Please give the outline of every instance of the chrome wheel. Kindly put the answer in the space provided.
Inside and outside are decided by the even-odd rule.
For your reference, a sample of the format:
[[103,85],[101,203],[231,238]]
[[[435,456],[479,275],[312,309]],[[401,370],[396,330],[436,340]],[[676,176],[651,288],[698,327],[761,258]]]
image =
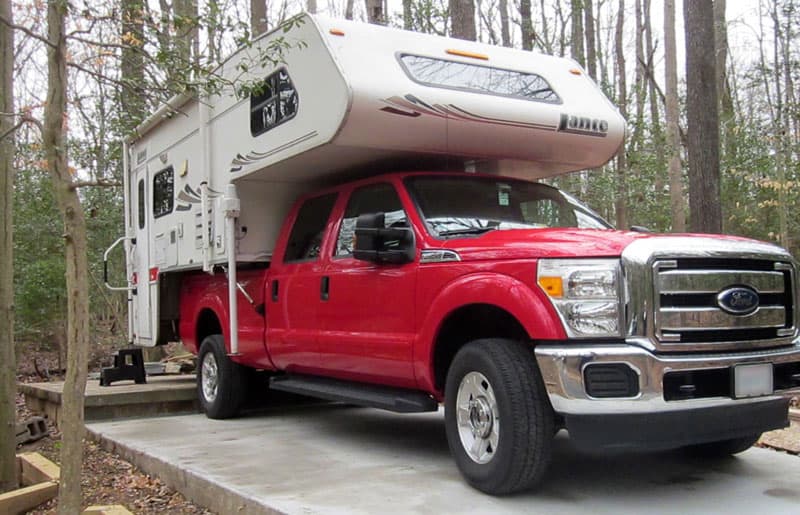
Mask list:
[[456,402],[458,432],[462,446],[468,456],[476,463],[485,464],[492,460],[496,453],[499,440],[500,420],[497,403],[491,384],[483,374],[472,371],[463,377],[458,388]]
[[218,387],[218,368],[216,359],[213,352],[207,352],[203,358],[201,368],[201,382],[203,397],[209,403],[213,403],[217,397]]

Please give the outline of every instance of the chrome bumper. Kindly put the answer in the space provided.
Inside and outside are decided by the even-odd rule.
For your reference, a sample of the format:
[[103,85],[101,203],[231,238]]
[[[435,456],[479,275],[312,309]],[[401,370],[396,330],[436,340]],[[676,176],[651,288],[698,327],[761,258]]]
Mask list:
[[[669,411],[680,411],[729,405],[736,406],[800,394],[800,387],[778,391],[769,396],[736,400],[726,397],[665,401],[663,393],[663,377],[667,372],[726,368],[737,364],[754,363],[773,363],[800,362],[800,339],[794,341],[792,346],[774,350],[745,353],[676,355],[660,356],[633,344],[563,345],[536,345],[535,354],[552,406],[557,413],[564,415],[629,414],[657,413]],[[626,363],[637,372],[639,381],[639,395],[629,398],[592,398],[586,392],[583,373],[586,366],[597,363]]]

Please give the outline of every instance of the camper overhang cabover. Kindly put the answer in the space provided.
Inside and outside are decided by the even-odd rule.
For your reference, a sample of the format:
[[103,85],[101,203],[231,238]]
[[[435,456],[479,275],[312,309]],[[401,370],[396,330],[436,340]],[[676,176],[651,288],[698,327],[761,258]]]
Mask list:
[[[175,309],[159,291],[159,275],[167,272],[224,266],[229,276],[232,303],[236,296],[236,263],[269,261],[283,218],[300,193],[350,178],[407,169],[479,171],[534,179],[601,166],[615,154],[623,139],[625,122],[617,110],[574,60],[360,23],[303,14],[244,48],[225,61],[216,72],[232,86],[201,99],[177,95],[146,120],[126,139],[126,243],[132,307],[131,340],[144,346],[158,343],[159,311]],[[278,46],[283,49],[276,63],[262,58],[265,52]]]

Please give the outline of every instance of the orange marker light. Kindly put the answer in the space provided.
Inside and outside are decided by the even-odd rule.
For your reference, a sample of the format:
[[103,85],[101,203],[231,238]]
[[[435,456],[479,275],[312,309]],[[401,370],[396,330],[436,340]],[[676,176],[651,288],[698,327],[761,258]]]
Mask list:
[[561,277],[539,277],[538,282],[539,284],[545,291],[550,297],[559,298],[563,297],[563,285]]
[[344,36],[345,34],[345,32],[339,29],[336,29],[334,28],[329,30],[329,33],[336,36]]
[[489,60],[489,56],[484,54],[477,53],[465,51],[454,49],[447,49],[446,52],[447,54],[471,58],[483,60]]
[[580,75],[582,74],[581,70],[576,68],[573,68],[569,70],[570,73],[574,75]]

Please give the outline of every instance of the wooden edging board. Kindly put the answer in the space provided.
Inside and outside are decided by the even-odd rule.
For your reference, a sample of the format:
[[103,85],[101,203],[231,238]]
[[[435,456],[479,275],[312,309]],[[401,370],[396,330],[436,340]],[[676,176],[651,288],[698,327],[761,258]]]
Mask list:
[[60,467],[38,453],[24,453],[17,456],[19,482],[23,487],[0,495],[0,513],[7,514],[13,514],[25,512],[55,497],[58,492]]

